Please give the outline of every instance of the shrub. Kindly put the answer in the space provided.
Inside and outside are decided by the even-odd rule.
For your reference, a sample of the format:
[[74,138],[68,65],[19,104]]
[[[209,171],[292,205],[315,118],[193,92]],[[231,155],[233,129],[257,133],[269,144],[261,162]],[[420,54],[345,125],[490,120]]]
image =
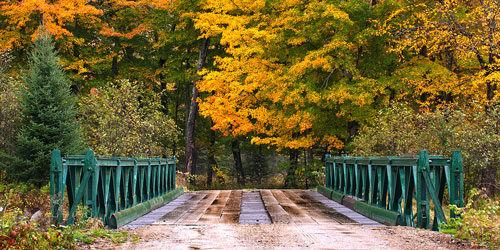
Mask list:
[[4,153],[9,154],[13,154],[18,130],[21,119],[21,103],[20,92],[21,82],[13,78],[9,78],[0,84],[0,131],[2,131],[0,134],[0,148]]
[[474,104],[467,108],[447,107],[434,110],[421,109],[416,110],[404,104],[397,103],[379,112],[380,113],[369,124],[361,129],[359,134],[352,142],[353,154],[364,156],[389,156],[417,155],[419,150],[427,150],[429,154],[450,156],[452,150],[461,150],[464,163],[464,179],[466,190],[470,190],[474,187],[485,187],[490,197],[495,195],[496,183],[500,182],[500,134],[500,106],[494,106],[486,107]]
[[5,72],[10,68],[11,63],[13,59],[13,57],[10,50],[5,50],[0,52],[0,86],[3,85],[4,77]]
[[[6,184],[2,182],[0,185],[0,249],[71,249],[76,246],[72,231],[71,230],[59,229],[48,227],[48,215],[45,213],[49,211],[49,192],[48,188],[37,189],[28,184]],[[43,217],[36,222],[30,222],[30,215],[39,210],[42,211]]]
[[158,95],[147,89],[141,89],[138,84],[123,80],[111,86],[97,89],[92,89],[89,95],[81,98],[80,103],[81,122],[84,135],[92,149],[98,154],[110,156],[141,157],[166,156],[171,154],[168,148],[177,139],[179,132],[172,119],[160,111],[161,103]]
[[[13,173],[15,169],[14,166],[19,165],[18,163],[22,161],[15,156],[15,147],[20,123],[22,118],[21,113],[21,102],[20,91],[22,85],[20,81],[14,78],[8,78],[2,81],[2,76],[0,73],[0,149],[0,170],[6,170],[10,173]],[[14,179],[12,175],[9,175],[9,179]]]
[[[0,185],[0,249],[24,249],[48,250],[55,249],[72,249],[76,248],[78,242],[86,244],[92,244],[99,240],[104,240],[119,243],[127,241],[131,236],[125,232],[115,232],[104,229],[104,223],[98,218],[89,218],[90,211],[88,207],[84,206],[80,206],[77,210],[75,224],[70,226],[56,228],[47,223],[49,216],[49,190],[45,187],[41,189],[33,188],[33,186],[24,184],[6,184],[2,182]],[[38,210],[42,211],[42,218],[35,221],[30,221],[30,216],[33,212]]]
[[441,229],[443,229],[454,233],[456,237],[472,242],[484,247],[488,247],[492,249],[500,249],[500,200],[496,200],[489,198],[484,190],[473,189],[470,193],[468,202],[464,208],[458,208],[455,206],[451,207],[461,216],[459,218],[451,219],[447,224],[441,225]]
[[427,150],[432,154],[449,154],[453,132],[456,125],[447,120],[446,111],[438,110],[434,112],[416,111],[408,105],[400,103],[395,103],[387,108],[379,111],[378,115],[365,126],[361,128],[359,135],[355,137],[353,143],[353,153],[357,155],[366,156],[391,156],[414,155],[418,154],[419,150]]
[[[50,209],[50,205],[49,186],[47,185],[41,188],[36,188],[30,184],[25,184],[0,184],[0,195],[3,199],[0,200],[0,207],[5,208],[15,208],[20,210],[26,215],[31,215],[36,212],[40,210],[41,211],[48,212]],[[2,204],[3,201],[6,204]]]

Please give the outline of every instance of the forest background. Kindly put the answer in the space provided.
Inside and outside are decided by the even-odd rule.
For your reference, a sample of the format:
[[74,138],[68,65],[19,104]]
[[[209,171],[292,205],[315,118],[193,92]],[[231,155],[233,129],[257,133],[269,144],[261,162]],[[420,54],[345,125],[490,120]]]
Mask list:
[[[47,58],[63,72],[50,76],[69,89],[65,112],[70,119],[66,128],[72,147],[63,148],[63,154],[79,154],[90,148],[100,155],[133,157],[178,156],[178,170],[185,172],[191,188],[291,187],[310,188],[324,180],[323,161],[325,154],[338,155],[344,153],[355,156],[408,155],[426,149],[432,154],[449,156],[454,149],[461,150],[464,158],[466,192],[482,187],[484,195],[495,198],[500,192],[500,118],[498,84],[500,77],[500,0],[415,0],[351,0],[347,1],[255,0],[138,0],[134,1],[116,0],[0,0],[0,162],[2,181],[28,183],[43,187],[48,181],[48,161],[51,149],[64,144],[45,144],[29,138],[33,131],[41,130],[33,122],[33,115],[42,113],[42,107],[30,103],[29,85],[44,80],[36,77],[37,58]],[[32,52],[36,41],[44,36],[46,56]],[[492,207],[499,216],[498,202]]]
[[[32,43],[40,34],[40,24],[44,25],[53,38],[73,94],[77,97],[78,115],[83,145],[103,155],[139,157],[176,155],[180,159],[179,168],[193,176],[204,175],[198,182],[211,185],[214,170],[219,184],[235,178],[242,187],[249,181],[262,182],[272,169],[283,170],[281,181],[274,178],[269,183],[293,187],[314,185],[321,177],[321,161],[326,153],[337,154],[344,152],[354,155],[396,155],[413,154],[424,148],[435,154],[449,155],[452,149],[464,149],[467,187],[485,187],[490,195],[498,192],[499,171],[497,114],[500,42],[498,1],[246,1],[120,1],[53,1],[26,0],[0,2],[1,99],[2,163],[15,172],[11,156],[17,157],[18,131],[24,124],[21,100],[22,77]],[[436,116],[441,121],[431,122],[428,117],[417,120],[414,116]],[[405,110],[404,116],[394,108],[395,103]],[[383,124],[376,119],[390,120]],[[7,175],[22,179],[21,175]]]
[[[324,154],[379,155],[406,155],[425,148],[434,154],[449,155],[454,148],[463,150],[466,166],[466,188],[484,187],[490,196],[499,192],[498,119],[497,115],[500,42],[498,1],[306,1],[121,1],[57,1],[27,0],[23,1],[1,1],[0,8],[1,132],[2,167],[13,173],[6,175],[13,180],[32,180],[33,176],[16,166],[16,162],[30,160],[22,151],[19,133],[26,124],[26,112],[22,105],[23,73],[28,67],[28,56],[33,42],[41,33],[41,24],[52,35],[60,62],[76,100],[82,148],[90,148],[102,155],[139,157],[176,155],[180,161],[179,169],[192,175],[190,182],[206,185],[221,185],[234,179],[241,186],[250,181],[262,185],[300,187],[316,185],[321,176]],[[35,183],[42,184],[47,181],[47,171],[43,172]],[[264,178],[278,172],[283,174],[275,178]],[[217,183],[211,183],[215,172]]]

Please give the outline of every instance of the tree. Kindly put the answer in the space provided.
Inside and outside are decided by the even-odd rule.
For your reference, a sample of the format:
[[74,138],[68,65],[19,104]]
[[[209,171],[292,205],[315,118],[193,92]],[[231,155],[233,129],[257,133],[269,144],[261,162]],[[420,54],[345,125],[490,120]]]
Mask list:
[[231,150],[232,150],[235,167],[235,169],[237,172],[237,183],[241,185],[245,186],[245,180],[246,182],[245,173],[243,168],[243,164],[241,155],[240,142],[238,138],[234,138],[231,142]]
[[133,157],[150,157],[159,156],[163,157],[172,156],[171,148],[173,143],[177,141],[179,132],[172,119],[161,111],[161,105],[159,95],[148,89],[126,80],[122,80],[111,86],[92,89],[88,96],[82,96],[80,103],[82,130],[84,136],[90,146],[97,154],[110,156]]
[[19,80],[11,78],[9,78],[0,84],[0,131],[2,131],[0,134],[0,151],[9,154],[14,154],[14,147],[20,122],[22,117],[20,112],[21,106],[21,99],[19,94],[21,87]]
[[500,180],[500,139],[500,110],[499,106],[486,108],[482,105],[472,103],[469,107],[452,106],[433,110],[411,107],[406,104],[396,103],[387,108],[380,110],[379,114],[368,125],[363,127],[352,143],[354,155],[365,156],[394,156],[417,155],[419,150],[426,149],[430,154],[451,156],[451,150],[461,150],[464,162],[464,181],[466,192],[475,187],[482,187],[487,190],[487,194],[493,197],[498,193],[497,184]]
[[[69,77],[79,82],[93,78],[92,71],[97,71],[96,67],[91,66],[102,61],[102,53],[105,49],[98,45],[99,38],[95,36],[98,32],[100,25],[99,16],[103,13],[92,5],[93,1],[83,0],[27,0],[25,1],[0,1],[0,51],[11,50],[12,54],[16,56],[18,63],[23,64],[26,58],[26,54],[32,41],[39,36],[40,29],[38,29],[40,23],[44,23],[45,27],[54,37],[61,60],[64,64]],[[81,56],[83,53],[86,57]]]
[[[22,118],[20,110],[21,108],[21,103],[20,92],[22,85],[19,80],[11,77],[7,77],[3,74],[9,67],[11,60],[8,52],[0,53],[0,132],[0,169],[5,170],[9,173],[11,173],[14,164],[20,160],[15,156],[15,146],[20,123]],[[9,175],[7,179],[12,179],[13,176]]]
[[[229,1],[211,0],[204,3],[205,12],[198,13],[195,26],[203,32],[203,37],[217,37],[228,55],[215,57],[216,70],[205,71],[203,80],[199,82],[200,92],[214,93],[200,100],[200,113],[214,120],[214,128],[226,135],[236,136],[241,135],[252,137],[252,143],[275,146],[278,150],[290,149],[291,159],[295,162],[297,149],[317,147],[332,149],[342,148],[349,135],[348,128],[355,127],[358,122],[363,122],[373,114],[377,106],[383,105],[390,95],[389,82],[378,80],[391,74],[395,57],[390,53],[385,53],[386,37],[376,35],[372,19],[383,19],[383,11],[387,4],[373,7],[365,1]],[[379,60],[382,54],[385,60]]]
[[386,104],[392,95],[391,82],[384,79],[392,74],[397,63],[395,53],[388,51],[391,35],[377,33],[376,24],[383,21],[388,10],[392,8],[392,1],[385,1],[376,5],[363,1],[250,1],[238,0],[234,1],[208,0],[203,5],[204,11],[196,15],[195,26],[202,31],[202,37],[217,38],[227,54],[216,56],[214,62],[217,69],[204,71],[204,78],[198,85],[200,92],[210,94],[200,99],[200,114],[214,120],[213,128],[225,135],[251,137],[251,143],[271,146],[288,151],[290,162],[287,174],[291,176],[298,171],[299,150],[304,149],[312,152],[312,148],[320,148],[322,152],[342,148],[356,132],[357,127],[371,117],[377,108]]
[[11,54],[8,51],[4,52],[0,52],[0,131],[3,131],[0,134],[0,152],[12,155],[14,152],[14,146],[21,118],[20,109],[20,95],[19,93],[21,84],[18,79],[15,79],[11,77],[6,77],[5,73],[8,69],[12,60]]
[[487,103],[499,101],[497,86],[500,79],[500,69],[499,65],[500,53],[500,1],[496,0],[463,1],[448,0],[430,1],[421,0],[417,1],[401,1],[398,7],[389,10],[387,18],[380,23],[379,34],[391,34],[393,46],[391,50],[398,54],[400,58],[406,61],[396,75],[398,81],[405,83],[407,88],[414,90],[414,96],[424,105],[431,105],[437,102],[454,100],[468,102],[472,99],[476,101]]
[[[421,0],[417,1],[402,1],[400,7],[390,11],[387,19],[382,22],[379,31],[383,33],[390,33],[393,38],[393,50],[406,62],[395,74],[397,81],[404,83],[410,91],[405,92],[422,105],[431,107],[445,103],[461,103],[465,106],[479,107],[474,102],[480,103],[485,106],[475,112],[492,109],[499,103],[498,84],[500,80],[500,13],[500,0],[490,0],[468,1],[443,0],[433,1]],[[490,187],[496,185],[491,177],[496,175],[496,168],[490,167],[481,169],[482,179],[486,181],[485,185]]]
[[263,180],[270,174],[271,170],[268,162],[267,157],[269,153],[265,150],[263,145],[253,145],[249,144],[247,149],[249,153],[245,156],[245,162],[247,162],[247,168],[245,169],[250,180],[254,181],[257,185],[261,185]]
[[[196,150],[195,137],[195,124],[196,118],[198,114],[198,100],[199,94],[198,89],[196,81],[193,85],[192,90],[189,112],[188,114],[186,128],[186,169],[190,174],[194,175],[196,172],[197,154]],[[199,72],[203,69],[206,62],[207,55],[210,41],[207,37],[203,41],[199,51],[199,57],[197,65],[197,72]]]
[[39,38],[35,40],[33,49],[29,55],[29,68],[23,79],[26,85],[26,89],[22,91],[23,124],[18,135],[18,155],[27,162],[16,170],[20,179],[25,180],[30,180],[37,184],[43,184],[48,180],[51,150],[60,149],[63,154],[73,154],[79,152],[82,148],[74,104],[74,98],[71,94],[69,83],[61,67],[57,53],[54,49],[54,44],[49,33],[42,26]]

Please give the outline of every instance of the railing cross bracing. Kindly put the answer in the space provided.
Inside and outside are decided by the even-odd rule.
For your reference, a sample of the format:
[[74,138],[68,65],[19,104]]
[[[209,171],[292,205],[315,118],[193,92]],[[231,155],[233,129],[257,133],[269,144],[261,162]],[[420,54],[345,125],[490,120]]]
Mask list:
[[52,154],[50,174],[51,207],[53,219],[57,223],[63,223],[62,209],[66,194],[69,208],[69,212],[65,224],[73,224],[77,208],[80,204],[89,207],[91,212],[90,216],[101,218],[105,224],[115,228],[134,219],[147,211],[173,199],[180,191],[175,189],[175,179],[176,161],[174,156],[168,159],[153,158],[149,159],[96,156],[90,149],[83,155],[62,157],[60,150],[54,150]]
[[[438,230],[439,223],[447,222],[442,206],[446,185],[450,204],[463,207],[463,171],[461,151],[453,151],[452,158],[446,158],[442,156],[428,156],[427,151],[420,151],[419,156],[401,157],[349,157],[345,156],[333,157],[327,155],[325,160],[326,174],[326,189],[318,189],[324,194],[341,202],[347,197],[352,197],[357,200],[354,203],[354,210],[387,224],[393,224],[410,226],[422,228],[429,228],[432,220],[432,230]],[[431,200],[433,205],[433,217],[431,213]],[[451,217],[455,216],[451,210]]]

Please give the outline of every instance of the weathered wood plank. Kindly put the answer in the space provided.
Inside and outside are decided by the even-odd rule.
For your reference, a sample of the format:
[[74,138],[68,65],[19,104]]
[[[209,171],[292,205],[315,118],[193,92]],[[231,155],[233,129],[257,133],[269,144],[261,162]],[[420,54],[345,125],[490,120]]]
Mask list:
[[226,190],[224,191],[220,191],[220,192],[216,198],[212,203],[206,210],[199,220],[199,224],[217,224],[227,203],[228,202],[231,191],[230,190]]
[[264,204],[260,195],[260,192],[256,191],[251,191],[247,192],[243,192],[241,206],[241,210],[239,218],[239,224],[271,224],[271,219],[268,214],[265,208]]
[[383,225],[362,215],[336,202],[327,198],[319,193],[315,191],[306,191],[307,194],[325,205],[344,215],[352,220],[357,222],[360,224],[370,226],[381,226]]
[[291,217],[292,221],[296,224],[316,224],[316,222],[302,210],[291,200],[284,194],[282,190],[273,190],[271,191],[273,195],[279,203],[279,204]]
[[265,206],[267,211],[269,214],[273,223],[276,224],[288,224],[293,223],[293,221],[291,217],[279,203],[270,190],[261,190],[260,192]]
[[240,210],[242,195],[242,191],[240,190],[233,190],[230,194],[229,198],[222,212],[221,219],[220,217],[219,223],[232,224],[236,224],[239,222]]
[[167,213],[156,222],[153,224],[174,224],[182,217],[193,207],[197,204],[199,203],[199,201],[205,198],[207,194],[206,192],[195,192],[197,193],[193,193],[193,195],[190,199],[185,202],[180,206],[176,208],[172,211]]
[[218,195],[219,195],[220,191],[208,191],[207,195],[201,200],[176,222],[176,224],[197,224],[200,218],[201,218],[208,208],[214,201]]

